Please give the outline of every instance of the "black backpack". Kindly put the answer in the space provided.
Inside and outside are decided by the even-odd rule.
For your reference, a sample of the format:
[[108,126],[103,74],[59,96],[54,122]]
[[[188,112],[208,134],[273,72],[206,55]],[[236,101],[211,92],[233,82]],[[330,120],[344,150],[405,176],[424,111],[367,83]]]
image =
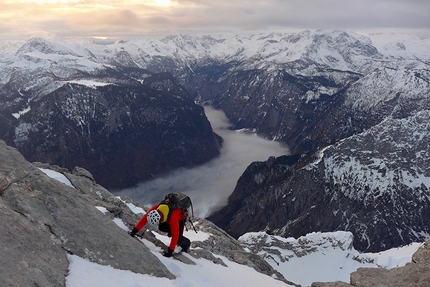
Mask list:
[[183,212],[187,211],[188,207],[192,207],[192,203],[190,197],[180,192],[175,192],[173,193],[167,194],[164,199],[161,203],[164,204],[168,205],[170,210],[181,208]]
[[[192,202],[189,196],[183,193],[179,192],[173,192],[175,193],[170,193],[166,195],[164,199],[160,204],[165,204],[169,206],[169,211],[168,218],[170,218],[172,211],[175,209],[181,208],[183,213],[186,213],[189,207],[191,207],[192,213],[192,217],[194,217],[193,207]],[[197,232],[193,224],[189,218],[188,216],[188,219],[192,225],[195,231]]]

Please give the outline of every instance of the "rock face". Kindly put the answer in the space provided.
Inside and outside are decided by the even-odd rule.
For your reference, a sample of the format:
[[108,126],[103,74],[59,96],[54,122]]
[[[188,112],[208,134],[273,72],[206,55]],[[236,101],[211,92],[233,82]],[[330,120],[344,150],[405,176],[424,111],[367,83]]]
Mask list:
[[134,72],[134,76],[142,78],[143,84],[136,81],[115,79],[116,84],[95,87],[73,84],[67,84],[46,95],[30,102],[30,110],[14,121],[3,118],[3,123],[8,127],[0,136],[10,144],[18,148],[25,158],[31,161],[42,161],[72,169],[76,166],[81,166],[91,171],[98,182],[108,188],[120,188],[129,187],[163,173],[182,167],[194,166],[208,161],[219,154],[221,140],[214,134],[202,108],[194,103],[185,91],[169,73],[152,75],[141,70]]
[[[0,286],[64,286],[69,264],[67,254],[76,255],[102,265],[109,265],[117,269],[129,270],[133,272],[174,279],[175,277],[142,242],[132,238],[114,223],[113,219],[121,220],[130,230],[141,217],[130,210],[129,203],[139,206],[127,198],[119,199],[97,183],[91,173],[81,167],[75,167],[72,172],[60,167],[38,162],[32,164],[26,161],[17,150],[0,141],[0,225],[0,239],[2,243],[0,250]],[[193,219],[196,229],[210,234],[209,238],[202,241],[192,242],[191,257],[196,259],[203,258],[228,268],[221,258],[213,254],[224,256],[234,262],[248,266],[259,272],[280,280],[291,286],[299,286],[287,280],[258,255],[245,251],[239,242],[209,221],[202,219]],[[167,248],[146,226],[137,234],[158,246]],[[66,177],[71,186],[65,184],[46,175],[45,170],[53,170]],[[180,258],[186,264],[196,264],[193,260],[184,256]]]
[[349,287],[353,286],[358,287],[365,286],[384,287],[388,286],[393,287],[399,287],[410,286],[423,287],[430,286],[430,242],[428,241],[412,256],[412,262],[403,267],[395,268],[388,270],[381,268],[360,268],[351,274],[350,284],[343,282],[335,282],[327,283],[317,282],[312,284],[312,287]]
[[[357,250],[375,252],[416,242],[425,241],[430,231],[428,223],[430,219],[430,188],[427,181],[430,175],[428,149],[430,112],[424,111],[404,119],[390,119],[360,134],[353,136],[327,148],[317,154],[305,156],[285,156],[251,164],[239,180],[227,206],[208,218],[236,238],[249,231],[264,231],[286,237],[299,237],[315,231],[327,232],[341,230],[351,231],[354,235],[354,246]],[[415,130],[411,137],[410,130]]]
[[[87,177],[76,175],[69,175],[78,187],[74,188],[48,177],[34,165],[26,161],[17,150],[0,141],[0,203],[1,229],[0,236],[2,244],[0,250],[0,286],[64,286],[68,265],[67,254],[74,254],[100,264],[144,274],[174,278],[162,263],[147,249],[133,239],[94,207],[103,201],[112,206],[120,205],[121,201],[110,194],[103,188]],[[84,189],[79,188],[81,182],[87,182]],[[127,209],[124,202],[122,208]]]

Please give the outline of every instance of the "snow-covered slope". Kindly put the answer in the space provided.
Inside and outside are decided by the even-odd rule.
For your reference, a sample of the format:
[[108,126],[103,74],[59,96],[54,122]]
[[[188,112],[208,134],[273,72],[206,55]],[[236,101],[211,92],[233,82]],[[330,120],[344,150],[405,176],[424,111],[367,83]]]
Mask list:
[[376,47],[380,53],[388,57],[403,59],[416,60],[414,59],[429,60],[429,39],[422,39],[417,36],[413,35],[404,34],[386,33],[374,33],[367,35],[372,41],[372,45]]
[[351,273],[362,267],[381,267],[389,269],[403,266],[411,261],[412,254],[423,244],[415,243],[399,248],[392,249],[377,253],[361,253],[355,250],[352,245],[353,233],[340,231],[336,232],[320,233],[322,232],[313,233],[297,238],[285,238],[278,236],[269,235],[264,232],[248,233],[240,237],[239,241],[251,251],[264,257],[266,261],[270,263],[272,267],[281,272],[284,276],[290,280],[303,286],[310,286],[312,282],[331,282],[338,281],[349,282]]
[[[293,286],[260,273],[256,272],[253,268],[236,263],[231,261],[226,257],[214,254],[214,258],[218,258],[224,262],[226,266],[215,264],[213,262],[203,258],[197,259],[185,253],[185,256],[196,263],[191,265],[172,258],[166,258],[161,255],[162,249],[147,240],[137,239],[142,241],[151,251],[177,278],[173,280],[146,275],[137,274],[130,271],[119,270],[108,266],[102,266],[76,256],[67,256],[70,262],[69,269],[69,273],[66,278],[66,287],[112,287],[117,286],[128,287],[137,286],[141,287],[164,286],[193,287],[199,287],[203,285],[208,287],[229,286],[241,286],[245,287],[254,286]],[[194,242],[207,240],[210,235],[201,231],[197,234],[190,230],[184,234],[187,237]],[[157,237],[162,240],[167,244],[171,241],[167,236],[157,234]],[[124,228],[125,224],[116,223]]]
[[[349,282],[350,273],[361,267],[381,267],[389,269],[403,266],[411,261],[412,254],[423,244],[414,243],[404,247],[393,249],[378,253],[360,253],[352,247],[352,236],[351,232],[313,233],[296,239],[271,236],[264,232],[248,233],[239,238],[240,243],[250,252],[263,257],[274,269],[279,271],[287,279],[302,286],[310,286],[312,282],[325,282],[338,281]],[[98,265],[76,256],[67,256],[70,262],[68,275],[66,281],[68,287],[105,286],[152,286],[156,285],[169,286],[201,286],[202,281],[207,286],[292,286],[259,273],[250,267],[241,265],[231,261],[227,257],[213,254],[215,258],[221,259],[227,266],[223,266],[204,259],[196,259],[189,255],[185,254],[189,259],[194,261],[197,265],[190,265],[171,258],[165,258],[161,255],[162,249],[145,239],[137,239],[143,242],[178,279],[172,280],[136,274],[129,271],[116,270],[112,267]],[[192,230],[188,230],[183,234],[193,242],[201,242],[210,239],[213,234],[202,231],[196,233]],[[155,231],[149,231],[166,244],[170,243],[170,238]],[[121,228],[128,232],[126,225],[119,219],[114,218],[115,223]],[[138,214],[142,214],[143,210],[130,203],[127,205]],[[98,208],[103,212],[109,213],[105,208]]]

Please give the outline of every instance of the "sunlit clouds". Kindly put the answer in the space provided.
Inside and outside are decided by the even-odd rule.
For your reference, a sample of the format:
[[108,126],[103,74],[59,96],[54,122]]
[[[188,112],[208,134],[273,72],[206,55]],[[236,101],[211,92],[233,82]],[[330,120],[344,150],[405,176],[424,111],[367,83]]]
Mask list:
[[21,34],[25,37],[35,33],[45,31],[62,36],[87,36],[92,35],[113,36],[149,34],[153,31],[159,31],[168,30],[162,27],[169,22],[166,17],[171,17],[171,8],[176,5],[171,0],[144,0],[106,1],[84,0],[22,0],[20,1],[5,1],[0,4],[0,32],[1,36]]
[[379,31],[388,30],[396,32],[409,32],[424,36],[430,36],[430,1],[414,0],[304,0],[220,0],[216,1],[202,0],[37,0],[0,0],[0,38],[15,37],[27,37],[43,31],[60,36],[69,36],[132,37],[146,35],[160,35],[184,33],[215,33],[263,30],[270,31],[280,30],[288,32],[293,30],[316,29],[366,30]]

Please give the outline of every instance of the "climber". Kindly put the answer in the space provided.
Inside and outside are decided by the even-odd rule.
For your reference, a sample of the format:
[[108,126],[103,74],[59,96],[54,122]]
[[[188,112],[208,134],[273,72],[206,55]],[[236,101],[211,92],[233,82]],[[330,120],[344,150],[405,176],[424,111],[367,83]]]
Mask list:
[[[187,209],[182,207],[173,208],[169,207],[169,202],[165,200],[155,205],[146,213],[143,216],[140,220],[129,233],[133,238],[148,222],[152,225],[158,225],[159,231],[167,232],[169,237],[171,237],[170,245],[163,255],[167,257],[171,257],[175,249],[176,245],[180,246],[182,252],[188,252],[191,243],[190,240],[183,235],[185,224],[188,214]],[[169,193],[166,198],[170,195]]]

